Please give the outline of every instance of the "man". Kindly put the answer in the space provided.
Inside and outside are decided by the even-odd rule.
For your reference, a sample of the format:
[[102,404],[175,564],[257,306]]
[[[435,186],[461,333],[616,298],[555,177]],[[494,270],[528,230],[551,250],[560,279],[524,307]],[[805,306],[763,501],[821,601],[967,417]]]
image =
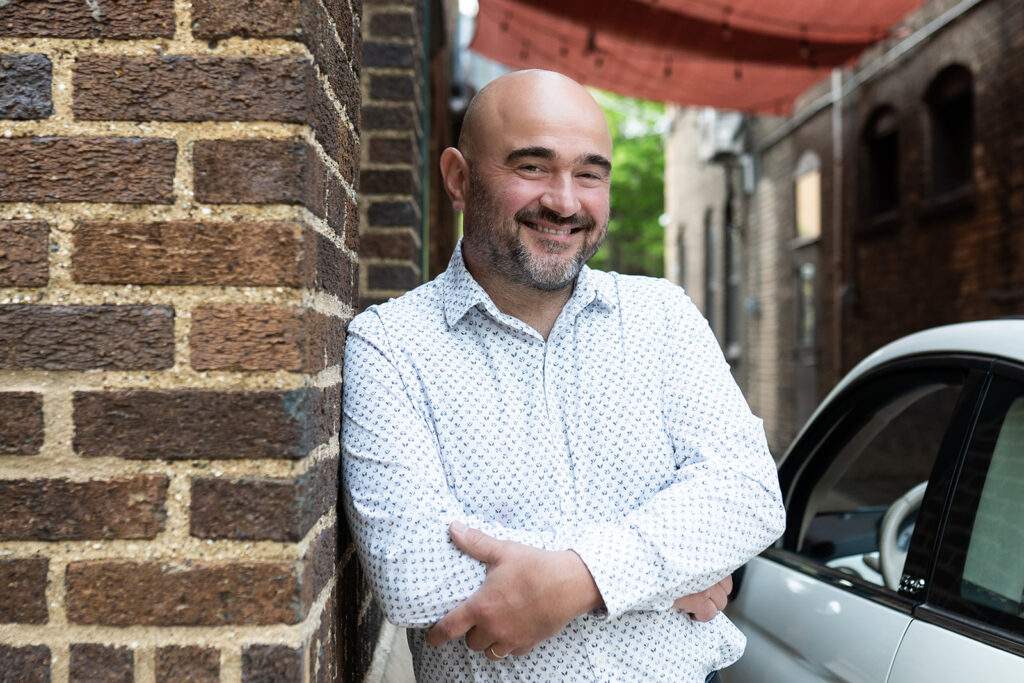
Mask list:
[[605,238],[609,216],[610,136],[601,110],[580,84],[553,72],[523,71],[501,77],[479,93],[467,113],[458,149],[446,148],[440,161],[444,184],[456,210],[464,211],[464,236],[445,273],[426,285],[358,316],[350,325],[345,357],[343,448],[344,501],[358,551],[387,619],[406,627],[419,681],[701,681],[742,654],[744,636],[717,610],[724,604],[731,572],[783,533],[784,515],[774,466],[760,420],[751,415],[706,323],[680,288],[660,280],[593,271],[584,265]]

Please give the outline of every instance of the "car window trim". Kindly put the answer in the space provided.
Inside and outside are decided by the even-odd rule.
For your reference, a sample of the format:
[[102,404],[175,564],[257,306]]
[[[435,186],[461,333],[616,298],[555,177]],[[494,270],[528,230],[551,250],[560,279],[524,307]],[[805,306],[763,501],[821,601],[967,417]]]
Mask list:
[[[978,403],[975,419],[969,437],[962,450],[953,484],[950,490],[939,541],[935,549],[929,593],[926,601],[918,611],[922,620],[942,619],[945,625],[956,624],[959,632],[964,635],[1014,653],[1024,655],[1024,629],[1021,625],[1021,617],[1001,613],[963,598],[952,598],[955,586],[951,585],[944,588],[936,580],[939,559],[952,552],[960,564],[958,574],[949,578],[950,584],[962,582],[966,551],[950,551],[946,534],[952,500],[961,489],[960,476],[970,454],[969,446],[974,442],[974,428],[983,417],[982,412],[986,406],[994,383],[1001,380],[1006,380],[1024,388],[1024,367],[1003,361],[995,361],[991,367],[990,378]],[[973,520],[982,496],[979,489],[970,509],[963,514]],[[996,619],[1000,622],[1013,624],[1014,629],[983,621],[976,616]],[[991,465],[991,453],[985,466]]]
[[[815,421],[827,416],[834,416],[823,429],[812,429],[803,433],[787,454],[780,469],[780,478],[788,512],[800,481],[819,449],[835,436],[836,431],[855,409],[852,397],[862,391],[864,387],[905,372],[920,372],[924,378],[930,370],[937,373],[960,370],[964,373],[962,392],[943,438],[942,446],[933,468],[956,468],[968,441],[965,437],[954,445],[948,442],[954,426],[971,425],[977,413],[981,394],[992,363],[991,359],[971,354],[938,353],[913,356],[894,360],[875,368],[849,385]],[[927,590],[922,590],[920,596],[894,592],[804,557],[791,549],[799,531],[792,523],[796,515],[788,514],[788,530],[774,547],[767,549],[762,556],[847,591],[909,614],[915,606],[927,600]],[[939,505],[938,522],[944,522],[951,486],[943,490],[929,490],[922,505]],[[803,448],[807,453],[800,462],[791,457]],[[932,567],[930,561],[923,575],[930,577]],[[915,538],[908,559],[920,542]],[[809,440],[814,446],[804,446]],[[789,472],[781,471],[788,465]]]
[[863,579],[809,559],[795,552],[779,548],[769,548],[762,552],[761,556],[841,590],[867,599],[905,614],[912,615],[916,602],[908,597],[885,589]]
[[914,607],[912,614],[915,619],[937,626],[943,629],[1010,653],[1019,656],[1024,656],[1024,639],[1019,635],[941,607],[925,603]]

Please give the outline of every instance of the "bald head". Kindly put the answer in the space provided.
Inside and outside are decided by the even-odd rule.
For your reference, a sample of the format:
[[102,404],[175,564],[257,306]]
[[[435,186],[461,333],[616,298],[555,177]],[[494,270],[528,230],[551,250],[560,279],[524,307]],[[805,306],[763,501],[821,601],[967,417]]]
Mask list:
[[484,146],[495,140],[500,132],[518,133],[534,130],[541,126],[558,126],[576,127],[590,135],[610,152],[611,142],[603,112],[598,104],[582,85],[560,73],[536,69],[513,72],[502,76],[485,86],[472,100],[467,108],[457,146],[467,158],[474,156]]

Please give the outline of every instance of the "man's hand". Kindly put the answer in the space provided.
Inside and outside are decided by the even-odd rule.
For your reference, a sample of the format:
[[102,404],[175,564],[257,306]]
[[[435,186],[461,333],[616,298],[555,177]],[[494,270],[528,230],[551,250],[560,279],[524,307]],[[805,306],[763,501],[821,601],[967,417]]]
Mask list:
[[427,634],[427,643],[434,646],[465,636],[470,649],[484,653],[491,660],[501,659],[509,654],[524,655],[542,641],[560,632],[570,620],[602,605],[600,594],[584,562],[572,551],[547,551],[512,542],[497,540],[477,530],[454,522],[449,529],[452,539],[459,549],[487,565],[485,582],[476,593],[434,625]]
[[725,608],[728,601],[728,596],[731,592],[733,587],[731,575],[702,592],[678,598],[673,602],[673,607],[678,610],[687,612],[695,620],[701,622],[709,621]]

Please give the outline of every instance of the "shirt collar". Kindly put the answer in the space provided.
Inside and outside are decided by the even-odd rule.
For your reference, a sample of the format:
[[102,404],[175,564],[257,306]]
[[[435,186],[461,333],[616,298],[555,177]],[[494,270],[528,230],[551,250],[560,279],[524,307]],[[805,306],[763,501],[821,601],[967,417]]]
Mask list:
[[[455,248],[444,276],[443,292],[445,319],[449,327],[456,325],[470,309],[479,304],[497,310],[489,296],[467,269],[462,254],[462,240],[460,239]],[[609,310],[615,307],[616,302],[614,281],[606,273],[595,271],[584,265],[579,274],[573,294],[565,306],[573,308],[572,313],[577,313],[595,302]]]

